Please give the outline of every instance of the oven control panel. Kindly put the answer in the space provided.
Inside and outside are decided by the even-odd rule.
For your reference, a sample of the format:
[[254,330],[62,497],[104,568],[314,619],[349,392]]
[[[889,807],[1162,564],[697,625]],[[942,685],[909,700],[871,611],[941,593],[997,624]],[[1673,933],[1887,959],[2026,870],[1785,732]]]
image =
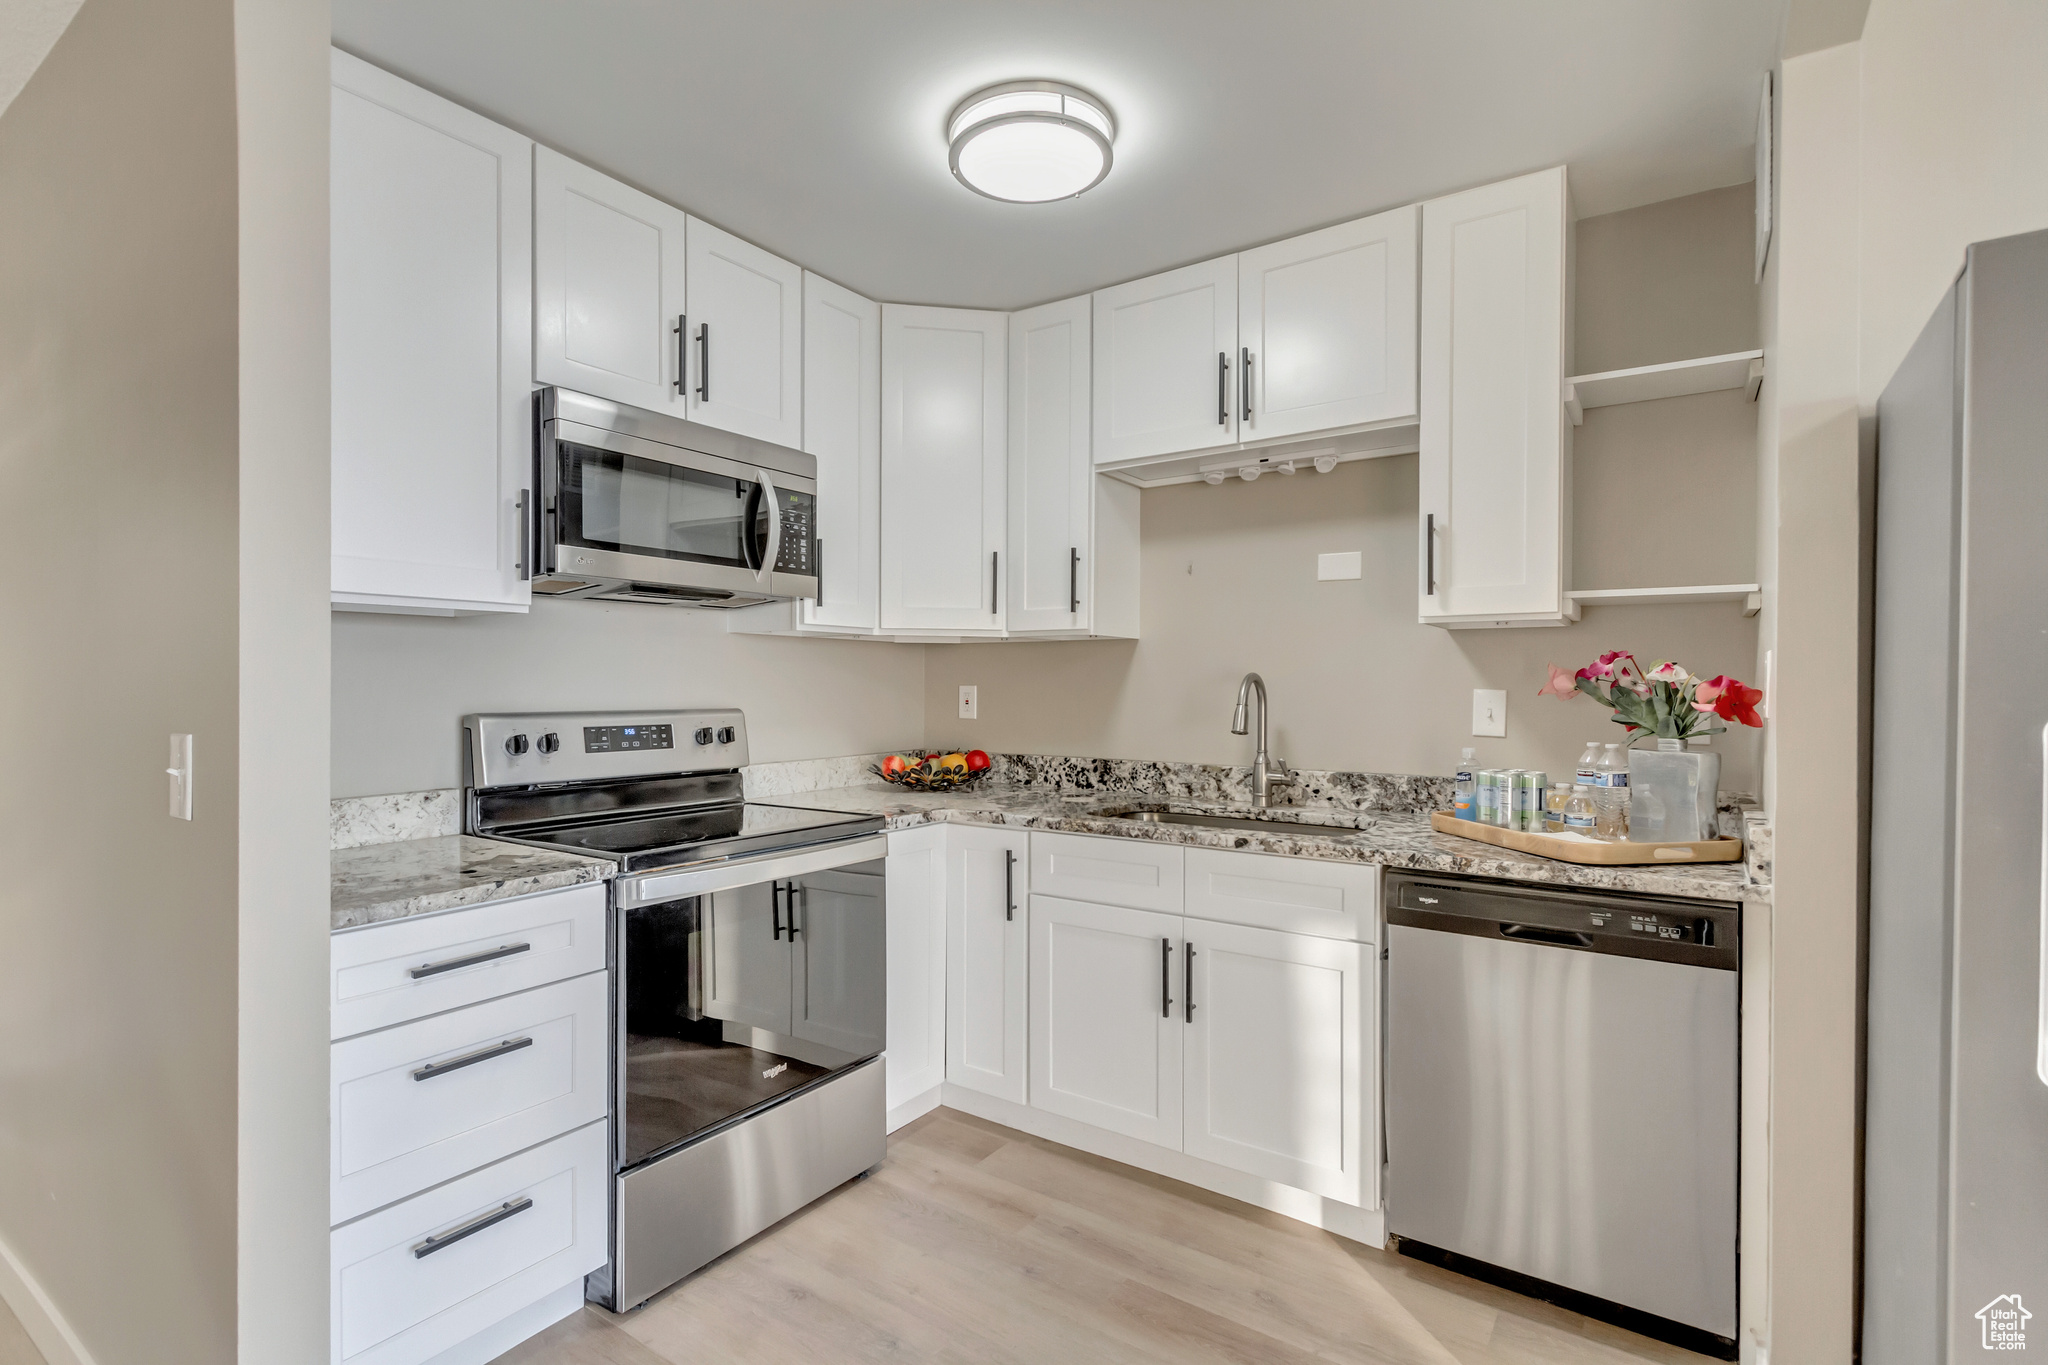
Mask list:
[[462,718],[468,760],[465,786],[481,789],[650,776],[733,772],[749,764],[744,714],[730,707],[681,710],[476,714]]
[[673,727],[668,724],[643,724],[639,725],[608,725],[583,727],[584,751],[588,753],[609,753],[636,750],[673,748]]

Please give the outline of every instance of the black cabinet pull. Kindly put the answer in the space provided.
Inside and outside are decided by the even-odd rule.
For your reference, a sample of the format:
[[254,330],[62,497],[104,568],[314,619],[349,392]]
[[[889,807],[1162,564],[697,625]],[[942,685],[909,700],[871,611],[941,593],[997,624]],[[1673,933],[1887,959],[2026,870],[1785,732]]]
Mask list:
[[992,552],[991,610],[992,615],[999,613],[998,595],[999,589],[999,552]]
[[1171,1018],[1170,977],[1171,943],[1170,938],[1162,937],[1161,991],[1162,1009],[1162,1018]]
[[698,336],[699,346],[699,376],[697,395],[700,402],[708,402],[709,394],[709,351],[708,324],[700,324]]
[[532,521],[530,501],[530,490],[522,489],[517,500],[519,526],[516,562],[518,578],[523,581],[529,580],[531,576],[529,553],[532,539]]
[[531,943],[520,942],[455,958],[427,964],[409,970],[408,974],[412,979],[417,980],[531,951]]
[[780,941],[783,935],[782,912],[782,896],[784,885],[781,881],[773,881],[771,885],[771,894],[773,933],[775,940]]
[[676,339],[676,377],[674,381],[677,397],[685,396],[687,381],[687,314],[679,314],[676,326],[673,330]]
[[426,1081],[492,1059],[534,1046],[534,1038],[526,1036],[497,1043],[443,1062],[436,1063],[413,1070],[412,1077],[416,1082]]
[[1218,415],[1219,425],[1227,426],[1229,422],[1227,392],[1229,371],[1227,352],[1219,351],[1218,356],[1219,365],[1218,376]]
[[1005,917],[1007,922],[1013,920],[1015,907],[1014,898],[1014,871],[1015,857],[1014,852],[1005,849]]
[[825,603],[825,584],[822,559],[823,553],[823,541],[821,537],[813,540],[812,555],[812,568],[817,584],[813,599],[814,608],[821,608]]
[[1434,556],[1434,513],[1429,513],[1426,517],[1426,595],[1435,595]]
[[1185,945],[1184,968],[1184,1022],[1191,1024],[1195,1005],[1192,986],[1193,964],[1196,952],[1192,942]]
[[1241,394],[1241,420],[1248,424],[1252,415],[1252,358],[1248,348],[1241,348],[1240,390]]
[[1070,553],[1070,612],[1077,614],[1079,609],[1078,588],[1078,566],[1080,557],[1078,548],[1071,548]]
[[798,921],[797,911],[800,889],[803,895],[806,912],[808,907],[808,889],[799,887],[795,880],[785,883],[787,896],[786,915],[786,934],[792,945],[801,931]]
[[416,1258],[422,1258],[532,1208],[532,1198],[523,1196],[515,1200],[506,1202],[495,1209],[458,1225],[447,1232],[433,1235],[414,1245],[411,1249]]

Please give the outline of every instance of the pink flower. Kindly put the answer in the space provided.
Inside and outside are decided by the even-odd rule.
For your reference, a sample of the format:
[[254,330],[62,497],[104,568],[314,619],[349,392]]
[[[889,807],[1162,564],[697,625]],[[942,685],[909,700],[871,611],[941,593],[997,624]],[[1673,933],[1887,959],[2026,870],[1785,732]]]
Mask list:
[[1633,656],[1624,651],[1610,651],[1600,656],[1595,662],[1579,672],[1577,676],[1592,679],[1602,679],[1614,677],[1616,673],[1616,662],[1622,659],[1634,664]]
[[[1548,665],[1549,679],[1536,695],[1550,695],[1568,699],[1579,694],[1575,685],[1575,675],[1567,672],[1555,665]],[[1581,671],[1578,676],[1584,676],[1584,670]]]
[[1669,683],[1675,685],[1683,683],[1690,675],[1683,667],[1674,661],[1666,661],[1660,663],[1645,675],[1649,681]]
[[1718,675],[1696,688],[1693,701],[1696,709],[1709,710],[1722,719],[1736,721],[1746,726],[1761,727],[1763,721],[1754,706],[1763,699],[1763,692],[1724,675]]

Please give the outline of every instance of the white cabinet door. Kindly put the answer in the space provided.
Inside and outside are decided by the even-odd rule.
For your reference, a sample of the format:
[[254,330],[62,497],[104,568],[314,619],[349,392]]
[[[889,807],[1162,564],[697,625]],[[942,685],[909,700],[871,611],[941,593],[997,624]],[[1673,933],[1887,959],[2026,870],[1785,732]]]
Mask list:
[[786,898],[786,915],[794,927],[792,1035],[857,1055],[873,1053],[886,1035],[886,933],[883,876],[834,869],[795,877]]
[[820,589],[817,601],[804,603],[802,625],[873,631],[878,624],[881,470],[881,306],[808,271],[804,274],[803,449],[817,458],[817,530]]
[[1008,558],[1006,626],[1011,633],[1087,631],[1089,625],[1089,582],[1095,570],[1091,538],[1093,491],[1096,479],[1090,454],[1091,298],[1085,296],[1012,314],[1009,320]]
[[1420,620],[1445,625],[1561,624],[1569,542],[1563,531],[1569,495],[1570,427],[1561,400],[1567,351],[1565,338],[1568,232],[1565,170],[1560,167],[1429,202],[1423,206],[1420,387]]
[[803,269],[693,216],[687,222],[686,269],[689,309],[686,389],[689,419],[744,435],[800,449],[803,438]]
[[688,415],[681,393],[684,383],[682,322],[686,311],[685,260],[687,214],[545,147],[534,148],[534,376],[537,381],[652,410]]
[[531,141],[338,50],[331,54],[331,175],[332,595],[339,608],[432,611],[525,611],[530,589],[521,569],[520,500],[530,480]]
[[1368,1133],[1374,1045],[1373,947],[1364,944],[1189,920],[1185,950],[1192,954],[1192,1012],[1186,1032],[1184,1152],[1225,1166],[1354,1205],[1374,1204],[1377,1133]]
[[1183,1022],[1179,916],[1037,896],[1030,899],[1030,1103],[1035,1107],[1175,1149],[1181,1147]]
[[1413,418],[1416,411],[1417,210],[1412,205],[1239,254],[1240,441],[1265,441],[1337,428]]
[[1096,292],[1093,296],[1093,455],[1100,464],[1230,445],[1238,440],[1237,257],[1228,256]]
[[928,825],[889,833],[886,861],[887,1016],[886,1105],[891,1111],[944,1082],[946,1070],[947,991],[946,873],[944,837],[949,826]]
[[1018,1103],[1025,1103],[1028,836],[1025,832],[949,825],[945,830],[947,975],[946,1080]]
[[705,1015],[730,1022],[785,1034],[791,1031],[792,976],[791,945],[782,935],[782,884],[778,882],[717,891],[711,894],[710,937],[710,978],[706,985]]
[[886,304],[883,308],[881,626],[885,630],[991,633],[1003,628],[1000,588],[1005,512],[1006,368],[1007,315],[1001,313]]

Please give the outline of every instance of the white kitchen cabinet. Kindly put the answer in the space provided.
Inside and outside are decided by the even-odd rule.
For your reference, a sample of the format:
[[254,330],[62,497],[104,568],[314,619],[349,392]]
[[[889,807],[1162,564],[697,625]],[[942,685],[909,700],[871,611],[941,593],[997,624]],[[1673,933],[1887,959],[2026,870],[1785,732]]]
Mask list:
[[1020,1104],[1027,1100],[1026,1068],[1028,837],[1024,831],[948,825],[945,832],[946,922],[946,1080]]
[[522,559],[522,500],[531,481],[531,141],[347,54],[331,54],[331,595],[339,609],[433,613],[526,610],[531,596]]
[[1450,626],[1560,625],[1567,617],[1571,428],[1561,397],[1570,357],[1567,333],[1570,236],[1566,173],[1562,166],[1423,204],[1420,381],[1419,615],[1423,623]]
[[1183,1085],[1182,961],[1178,950],[1182,921],[1175,915],[1034,895],[1030,902],[1029,1094],[1031,1106],[1174,1149],[1181,1145]]
[[713,1018],[783,1034],[791,1032],[792,1006],[792,969],[790,948],[782,933],[784,883],[777,881],[712,892],[709,921],[710,969],[705,986],[704,1013]]
[[1093,296],[1093,459],[1102,464],[1231,445],[1238,441],[1238,257],[1227,256],[1095,292]]
[[1409,206],[1243,252],[1238,257],[1239,441],[1253,443],[1376,423],[1413,421],[1416,413],[1417,209]]
[[1191,1015],[1186,1029],[1183,1149],[1187,1154],[1351,1204],[1374,1204],[1377,1143],[1368,1097],[1373,1094],[1374,950],[1371,945],[1188,919],[1183,951],[1191,954]]
[[820,588],[817,600],[804,602],[798,628],[871,633],[879,623],[881,484],[881,306],[808,271],[804,274],[803,449],[817,458],[817,533]]
[[1001,559],[1005,532],[1007,315],[993,312],[898,305],[883,305],[882,409],[881,629],[992,636],[1003,628]]
[[685,274],[688,293],[688,345],[685,351],[687,416],[694,421],[792,448],[803,446],[803,269],[693,216],[687,221]]
[[533,237],[534,380],[622,403],[679,416],[692,416],[682,394],[688,375],[685,352],[687,214],[546,147],[534,148],[532,219]]
[[798,1038],[857,1055],[871,1049],[877,1019],[886,1019],[886,925],[884,909],[884,878],[864,873],[832,870],[803,874],[793,880],[787,911],[794,945],[791,1033]]
[[946,1079],[947,993],[947,937],[945,835],[951,826],[933,824],[889,833],[886,860],[886,950],[887,954],[886,1105],[893,1116],[902,1106],[936,1089]]

